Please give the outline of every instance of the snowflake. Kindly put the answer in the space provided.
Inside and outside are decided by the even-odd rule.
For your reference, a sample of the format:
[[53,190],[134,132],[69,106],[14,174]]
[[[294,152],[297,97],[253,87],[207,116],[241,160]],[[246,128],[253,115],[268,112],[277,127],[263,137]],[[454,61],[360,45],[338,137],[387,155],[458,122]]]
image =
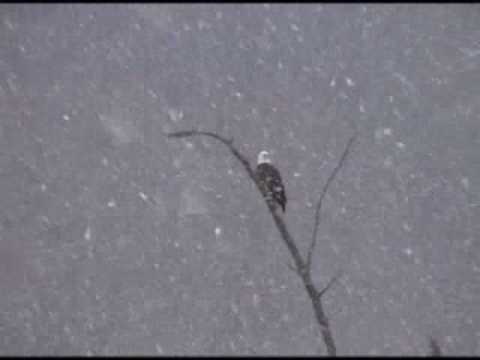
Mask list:
[[347,77],[346,80],[347,85],[350,87],[356,86],[355,85],[355,84],[353,80],[351,78]]
[[392,129],[390,128],[384,128],[383,130],[383,134],[387,136],[391,136],[392,134]]
[[84,239],[88,241],[91,239],[91,230],[89,226],[87,226],[87,227],[84,234]]

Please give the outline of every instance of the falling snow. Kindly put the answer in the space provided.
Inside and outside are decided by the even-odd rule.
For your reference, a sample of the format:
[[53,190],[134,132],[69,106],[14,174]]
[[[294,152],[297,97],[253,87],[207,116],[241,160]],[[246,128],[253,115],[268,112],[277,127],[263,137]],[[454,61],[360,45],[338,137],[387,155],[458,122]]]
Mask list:
[[480,356],[478,228],[478,81],[479,45],[478,20],[471,4],[406,7],[400,4],[305,5],[247,4],[236,6],[209,4],[198,6],[134,4],[54,7],[54,11],[14,4],[4,7],[0,17],[2,44],[0,91],[2,118],[0,125],[0,278],[2,314],[0,328],[0,355],[204,355],[208,356],[326,354],[307,296],[291,266],[292,258],[254,184],[228,148],[212,139],[166,137],[164,132],[197,129],[216,132],[231,139],[253,167],[259,149],[270,149],[286,185],[288,204],[284,219],[302,254],[308,252],[317,201],[351,134],[358,133],[350,154],[325,193],[311,274],[313,283],[323,286],[338,269],[345,272],[323,299],[340,355],[426,356],[429,351],[428,336],[434,336],[446,355]]
[[392,167],[393,165],[393,161],[392,157],[388,156],[384,159],[384,166],[388,168]]
[[84,235],[84,239],[88,241],[91,240],[91,228],[88,226],[85,231]]
[[183,112],[180,110],[176,110],[178,109],[170,108],[172,109],[168,109],[168,115],[171,121],[176,122],[183,119]]
[[381,140],[386,136],[391,136],[392,134],[393,133],[391,128],[379,128],[375,130],[375,137],[377,140]]
[[164,354],[164,351],[161,345],[160,344],[156,344],[155,346],[157,354],[162,355]]
[[260,302],[260,298],[258,294],[254,293],[252,299],[254,307],[258,307]]
[[402,225],[403,229],[408,232],[410,232],[412,229],[410,225],[408,223],[404,222]]

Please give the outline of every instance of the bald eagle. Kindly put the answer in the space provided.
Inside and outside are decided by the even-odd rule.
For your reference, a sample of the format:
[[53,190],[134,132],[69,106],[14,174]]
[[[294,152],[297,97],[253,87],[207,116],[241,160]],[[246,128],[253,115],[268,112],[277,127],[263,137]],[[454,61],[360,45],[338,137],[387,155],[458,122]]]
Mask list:
[[275,207],[279,205],[282,209],[284,213],[287,201],[284,187],[280,173],[272,164],[267,151],[261,151],[258,155],[255,175],[261,191],[263,195],[266,199],[268,204],[275,209]]

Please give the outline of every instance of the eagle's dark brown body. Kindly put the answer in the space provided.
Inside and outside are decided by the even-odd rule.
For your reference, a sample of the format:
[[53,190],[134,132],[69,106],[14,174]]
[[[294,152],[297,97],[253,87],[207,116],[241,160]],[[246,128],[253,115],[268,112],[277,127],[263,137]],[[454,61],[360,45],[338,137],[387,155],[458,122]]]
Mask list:
[[267,201],[271,205],[280,205],[284,213],[286,208],[287,200],[281,176],[279,172],[274,166],[269,163],[261,163],[257,165],[256,171],[256,175],[258,183],[263,194]]

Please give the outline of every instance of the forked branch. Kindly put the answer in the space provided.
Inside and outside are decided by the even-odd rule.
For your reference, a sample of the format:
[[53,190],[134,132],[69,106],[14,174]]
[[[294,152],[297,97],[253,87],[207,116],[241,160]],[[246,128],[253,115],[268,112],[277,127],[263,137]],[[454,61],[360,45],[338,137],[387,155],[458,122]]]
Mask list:
[[321,219],[321,212],[323,204],[324,199],[331,184],[334,180],[338,173],[341,168],[343,167],[349,153],[356,137],[356,132],[349,140],[341,157],[338,163],[328,178],[325,184],[322,189],[319,199],[316,206],[314,223],[312,237],[309,248],[307,253],[307,257],[306,264],[308,271],[311,272],[311,265],[313,253],[317,242],[318,232],[319,227]]
[[[166,136],[170,138],[184,138],[196,136],[205,136],[213,138],[219,141],[228,147],[232,154],[240,161],[250,178],[256,186],[258,191],[262,194],[260,186],[256,178],[254,171],[246,157],[233,145],[233,139],[228,139],[213,132],[193,130],[186,131],[182,131],[167,133]],[[265,201],[281,235],[293,258],[295,267],[299,272],[304,273],[306,269],[305,264],[299,251],[282,218],[269,204],[264,197]]]
[[338,281],[342,274],[342,273],[340,270],[336,275],[332,277],[325,287],[319,292],[318,292],[317,296],[320,298]]
[[[318,291],[313,282],[311,276],[311,259],[315,244],[320,218],[320,212],[323,200],[330,184],[333,180],[345,161],[348,153],[355,137],[354,135],[348,143],[347,147],[343,154],[339,163],[330,176],[322,191],[320,199],[316,210],[315,219],[314,236],[306,260],[304,260],[298,249],[297,245],[293,238],[289,232],[281,214],[268,204],[265,198],[264,199],[285,244],[294,260],[294,264],[292,267],[302,280],[302,281],[311,301],[317,321],[320,326],[322,337],[326,346],[328,355],[332,356],[336,356],[336,347],[331,330],[330,331],[329,321],[324,311],[321,297],[338,280],[338,275],[333,278],[322,291]],[[216,139],[228,147],[231,152],[240,162],[251,179],[255,184],[259,192],[262,193],[254,172],[248,160],[233,144],[233,139],[228,139],[212,132],[193,130],[181,131],[165,134],[170,138],[184,138],[196,136],[205,136]]]

